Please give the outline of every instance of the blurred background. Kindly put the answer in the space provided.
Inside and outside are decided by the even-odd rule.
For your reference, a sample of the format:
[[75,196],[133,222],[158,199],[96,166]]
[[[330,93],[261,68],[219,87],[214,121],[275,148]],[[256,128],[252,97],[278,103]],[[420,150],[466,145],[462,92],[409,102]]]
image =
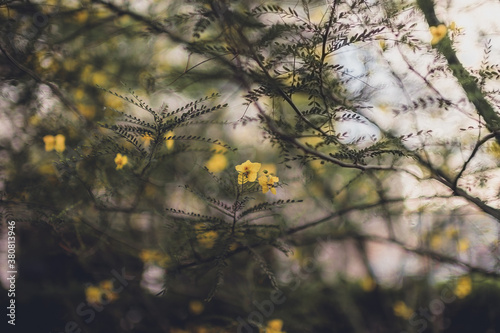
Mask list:
[[[500,286],[498,280],[499,187],[498,96],[498,24],[493,13],[500,13],[497,2],[436,1],[431,8],[408,1],[123,1],[6,1],[0,2],[0,81],[1,305],[9,305],[8,231],[15,231],[16,259],[15,327],[3,316],[8,332],[278,332],[500,332]],[[491,108],[490,119],[479,112],[464,78],[456,77],[449,64],[452,49]],[[434,29],[424,13],[436,14],[444,28]],[[241,176],[245,161],[260,164]]]

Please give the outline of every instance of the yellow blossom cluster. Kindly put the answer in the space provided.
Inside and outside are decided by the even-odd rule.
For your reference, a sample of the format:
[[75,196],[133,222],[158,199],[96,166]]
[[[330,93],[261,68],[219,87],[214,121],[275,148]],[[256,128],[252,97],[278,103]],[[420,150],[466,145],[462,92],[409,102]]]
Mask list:
[[44,136],[43,139],[45,146],[45,151],[50,151],[55,150],[58,152],[63,152],[65,149],[65,136],[61,134],[57,134],[56,136],[48,135]]
[[108,303],[113,301],[118,298],[118,294],[113,291],[113,282],[110,280],[105,280],[100,282],[98,286],[93,285],[86,288],[85,293],[87,302],[91,304],[101,304],[105,302]]
[[139,255],[140,259],[145,263],[151,264],[164,268],[168,267],[168,266],[171,261],[171,260],[170,256],[161,252],[157,250],[143,249]]
[[[258,174],[261,168],[261,163],[254,163],[249,160],[235,167],[236,171],[238,171],[238,184],[244,184],[248,182],[256,182]],[[261,186],[263,194],[269,192],[276,194],[276,187],[275,183],[279,182],[279,178],[272,173],[265,169],[262,174],[258,179],[259,185]],[[270,167],[274,169],[274,165]]]

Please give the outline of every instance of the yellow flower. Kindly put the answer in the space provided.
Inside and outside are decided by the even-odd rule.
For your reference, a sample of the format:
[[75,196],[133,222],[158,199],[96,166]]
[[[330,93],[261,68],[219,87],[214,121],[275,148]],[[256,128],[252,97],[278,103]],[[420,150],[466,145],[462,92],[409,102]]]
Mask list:
[[65,149],[65,139],[64,135],[60,134],[57,134],[55,138],[55,150],[58,152],[63,152]]
[[430,245],[432,249],[436,250],[440,248],[443,244],[443,240],[441,235],[433,235],[430,241]]
[[432,36],[431,45],[434,45],[438,43],[445,37],[447,32],[447,27],[443,24],[441,24],[436,27],[437,26],[431,26],[429,29]]
[[76,22],[81,23],[86,22],[88,19],[89,14],[87,10],[80,10],[75,14],[75,18]]
[[87,302],[91,304],[96,304],[103,303],[103,301],[111,302],[118,298],[118,294],[113,291],[113,282],[110,280],[104,280],[99,283],[99,287],[91,286],[87,287],[85,291],[86,297]]
[[102,298],[102,294],[100,288],[94,286],[90,286],[86,288],[85,293],[87,302],[92,304],[101,303]]
[[113,291],[113,281],[111,280],[104,280],[99,283],[99,288],[101,292],[101,299],[103,295],[107,301],[113,301],[117,299],[118,298],[118,294],[117,293]]
[[195,225],[195,228],[197,236],[196,237],[200,246],[201,246],[207,249],[211,249],[215,245],[215,241],[218,237],[218,233],[217,232],[213,230],[209,231],[206,231],[208,227],[205,223],[200,223]]
[[449,26],[449,29],[453,31],[456,29],[456,23],[453,21],[452,21]]
[[226,156],[222,154],[214,154],[205,164],[209,171],[213,173],[217,173],[223,171],[227,166],[228,162]]
[[210,231],[204,231],[207,229],[207,225],[203,223],[198,223],[200,224],[195,225],[195,228],[197,236],[196,237],[200,246],[201,246],[207,249],[211,249],[215,245],[215,241],[218,237],[218,233],[217,232],[212,230]]
[[170,137],[174,136],[174,132],[172,131],[170,131],[165,134],[166,144],[167,149],[170,150],[173,148],[174,144],[174,140],[172,139],[167,139]]
[[264,175],[260,177],[259,178],[259,184],[261,185],[263,194],[264,193],[268,193],[266,192],[271,191],[271,193],[276,194],[276,189],[274,184],[275,182],[279,182],[279,178],[275,176],[270,176]]
[[375,289],[376,286],[376,282],[369,276],[367,276],[363,278],[360,283],[361,284],[361,288],[366,292],[369,292]]
[[103,280],[105,281],[101,281],[99,284],[100,289],[105,290],[112,290],[113,288],[113,281],[111,280]]
[[34,115],[29,118],[29,124],[33,126],[37,126],[40,122],[41,119],[40,118],[38,115]]
[[108,81],[106,73],[102,71],[96,71],[92,76],[92,83],[97,85],[101,85],[101,86],[105,85]]
[[152,262],[154,257],[154,252],[153,250],[149,250],[145,249],[144,251],[143,249],[139,255],[140,259],[145,263]]
[[447,237],[452,238],[456,238],[458,236],[459,232],[459,230],[453,227],[450,227],[445,230],[445,232]]
[[264,332],[267,333],[284,333],[286,332],[282,332],[283,322],[283,320],[279,319],[274,319],[267,322],[267,326]]
[[51,151],[55,149],[58,152],[63,152],[65,149],[65,139],[64,135],[60,134],[59,134],[55,136],[55,137],[51,135],[47,135],[43,137],[43,140],[45,144],[45,150],[47,151]]
[[212,230],[212,231],[203,232],[197,236],[198,242],[201,246],[207,249],[211,249],[215,245],[215,241],[218,237],[218,233],[217,232]]
[[261,167],[261,163],[253,163],[249,161],[251,160],[248,160],[242,164],[236,166],[235,168],[239,173],[238,178],[238,182],[239,184],[243,184],[249,181],[254,182],[257,178],[257,174]]
[[[82,88],[78,88],[77,90],[76,88],[74,95],[77,100],[82,100],[85,96],[85,92]],[[77,62],[74,60],[73,60],[73,61]],[[68,59],[71,60],[73,59]]]
[[171,259],[169,255],[161,253],[161,252],[157,250],[153,250],[143,249],[139,255],[140,259],[145,263],[149,263],[164,268],[168,267],[168,265],[171,261]]
[[457,284],[454,291],[455,295],[460,298],[463,298],[471,293],[472,287],[472,282],[470,277],[468,276],[463,276],[458,279]]
[[45,151],[51,151],[54,149],[55,145],[55,137],[51,135],[47,135],[43,137],[43,140],[45,144]]
[[409,319],[412,315],[415,312],[410,308],[402,301],[399,301],[395,303],[393,307],[394,314],[399,317],[406,319]]
[[458,252],[460,252],[462,253],[468,250],[469,248],[469,240],[463,238],[458,240],[457,245]]
[[147,147],[148,147],[153,139],[153,138],[150,133],[146,133],[142,135],[142,139],[144,142],[144,146]]
[[204,306],[202,302],[198,300],[194,300],[189,302],[189,309],[192,314],[197,315],[201,314],[204,310]]
[[117,165],[116,170],[122,169],[128,162],[128,160],[127,156],[123,155],[122,155],[119,153],[118,153],[115,158],[114,160],[116,164]]

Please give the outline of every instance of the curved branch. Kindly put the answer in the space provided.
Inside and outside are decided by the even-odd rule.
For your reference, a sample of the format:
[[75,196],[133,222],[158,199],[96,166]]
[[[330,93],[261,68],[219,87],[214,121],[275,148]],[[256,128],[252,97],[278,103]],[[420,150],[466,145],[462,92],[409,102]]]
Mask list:
[[[500,143],[500,132],[497,131],[500,129],[500,117],[485,98],[481,90],[476,83],[474,79],[467,71],[457,57],[449,37],[445,36],[435,47],[446,59],[455,77],[464,90],[469,100],[472,102],[480,116],[484,119],[487,129],[493,133],[498,133],[495,135],[496,141]],[[429,26],[435,26],[440,23],[435,13],[434,4],[434,0],[418,0],[417,3],[424,14]]]
[[496,133],[491,133],[487,135],[482,139],[478,141],[471,154],[467,160],[464,164],[462,168],[455,178],[452,188],[454,190],[456,190],[458,182],[470,162],[479,150],[480,147],[488,141],[493,138],[500,133],[494,132]]

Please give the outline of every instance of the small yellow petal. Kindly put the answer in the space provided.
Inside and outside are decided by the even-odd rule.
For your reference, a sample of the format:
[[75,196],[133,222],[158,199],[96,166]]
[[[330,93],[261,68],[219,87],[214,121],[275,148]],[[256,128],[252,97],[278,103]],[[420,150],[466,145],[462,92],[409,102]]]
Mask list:
[[258,182],[259,180],[259,186],[260,184],[262,186],[267,185],[268,176],[264,175],[263,175],[259,177]]
[[433,235],[431,239],[430,244],[431,248],[435,250],[441,248],[443,241],[441,235]]
[[47,135],[43,137],[43,140],[45,144],[45,150],[47,151],[51,151],[54,149],[55,145],[55,140],[54,136],[50,135]]
[[399,317],[406,319],[409,319],[412,315],[414,312],[412,309],[407,306],[404,302],[400,301],[399,301],[395,303],[393,307],[394,314]]
[[467,239],[459,239],[457,243],[457,248],[459,253],[460,252],[462,253],[468,250],[469,248],[469,240]]
[[472,290],[472,281],[470,277],[471,276],[463,276],[458,279],[457,284],[454,291],[455,295],[460,298],[463,298],[470,294]]
[[248,182],[248,177],[241,173],[238,176],[238,184],[244,184]]
[[249,172],[247,176],[248,180],[248,181],[253,182],[255,182],[257,178],[257,172]]
[[85,293],[87,302],[93,304],[100,303],[102,299],[102,293],[99,287],[91,286],[86,288]]
[[282,330],[283,324],[283,320],[279,319],[274,319],[267,322],[266,333],[283,333]]
[[77,12],[74,17],[76,22],[81,23],[86,22],[88,18],[88,11],[86,10],[81,10]]
[[364,291],[369,292],[375,289],[376,286],[376,282],[369,276],[365,276],[361,281],[361,287]]
[[64,135],[60,134],[57,134],[55,138],[55,150],[58,152],[63,152],[65,149],[65,139]]
[[204,310],[204,306],[202,302],[198,300],[194,300],[189,302],[189,309],[192,314],[197,315],[201,314]]
[[436,27],[435,26],[431,26],[429,29],[432,36],[431,45],[434,45],[438,43],[445,37],[447,32],[447,27],[443,24],[441,24]]
[[263,193],[268,193],[266,192],[271,191],[271,193],[276,194],[276,189],[274,183],[279,181],[279,178],[275,176],[262,175],[259,179],[258,178],[259,184],[262,188]]

